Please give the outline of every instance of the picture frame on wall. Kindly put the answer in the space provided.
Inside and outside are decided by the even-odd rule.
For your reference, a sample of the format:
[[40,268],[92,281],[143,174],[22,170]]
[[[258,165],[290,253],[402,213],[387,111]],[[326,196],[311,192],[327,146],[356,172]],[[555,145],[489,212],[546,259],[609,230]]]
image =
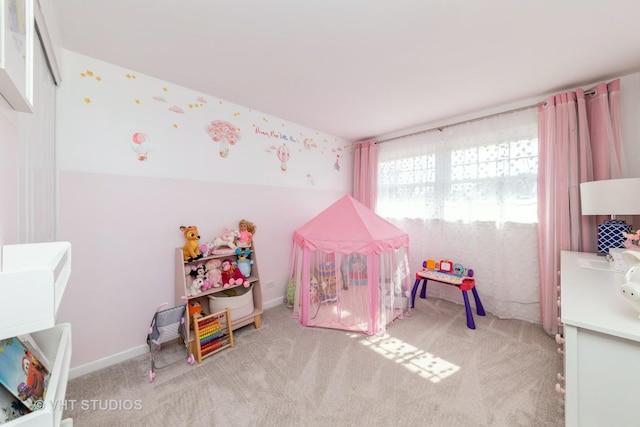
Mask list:
[[31,114],[33,106],[33,46],[35,33],[34,28],[34,21],[33,0],[0,0],[0,94],[14,110]]

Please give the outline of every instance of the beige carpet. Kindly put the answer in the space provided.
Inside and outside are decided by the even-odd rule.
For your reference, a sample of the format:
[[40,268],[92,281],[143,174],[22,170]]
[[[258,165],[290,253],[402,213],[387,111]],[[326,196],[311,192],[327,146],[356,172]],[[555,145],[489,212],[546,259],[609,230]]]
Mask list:
[[[291,316],[291,310],[282,305],[264,312],[262,328],[244,327],[234,333],[236,345],[191,366],[185,361],[158,371],[152,384],[147,381],[150,364],[149,356],[142,356],[70,381],[66,399],[76,401],[74,410],[65,411],[64,417],[73,417],[75,426],[360,426],[466,426],[506,427],[527,426],[563,426],[563,402],[554,390],[556,372],[562,371],[562,360],[556,353],[557,344],[537,326],[521,321],[499,319],[487,313],[486,317],[475,316],[477,330],[466,328],[464,306],[437,299],[417,300],[412,316],[391,323],[385,336],[369,337],[337,330],[301,327]],[[177,344],[162,351],[162,356],[174,361],[185,349]],[[146,341],[146,331],[141,331],[141,344]]]

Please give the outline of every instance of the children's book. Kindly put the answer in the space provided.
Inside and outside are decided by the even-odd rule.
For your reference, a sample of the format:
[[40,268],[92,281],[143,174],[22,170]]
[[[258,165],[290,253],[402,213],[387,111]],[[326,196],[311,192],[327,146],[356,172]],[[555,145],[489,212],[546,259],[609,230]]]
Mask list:
[[20,417],[30,412],[18,399],[1,385],[0,386],[0,425],[7,423]]
[[50,372],[44,366],[16,337],[0,340],[0,384],[16,397],[30,410],[36,410],[42,408],[50,376]]
[[40,348],[39,346],[30,334],[25,334],[17,336],[17,337],[24,347],[35,356],[37,360],[41,362],[44,367],[50,372],[52,368],[49,359]]

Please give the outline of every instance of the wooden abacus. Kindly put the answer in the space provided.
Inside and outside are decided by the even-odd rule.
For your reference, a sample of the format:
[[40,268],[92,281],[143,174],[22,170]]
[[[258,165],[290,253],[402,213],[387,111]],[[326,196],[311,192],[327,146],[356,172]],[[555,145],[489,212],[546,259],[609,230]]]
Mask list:
[[194,323],[195,338],[196,344],[196,359],[200,364],[203,359],[224,349],[234,346],[233,335],[231,327],[231,321],[230,312],[227,307],[226,309],[206,316],[197,318]]

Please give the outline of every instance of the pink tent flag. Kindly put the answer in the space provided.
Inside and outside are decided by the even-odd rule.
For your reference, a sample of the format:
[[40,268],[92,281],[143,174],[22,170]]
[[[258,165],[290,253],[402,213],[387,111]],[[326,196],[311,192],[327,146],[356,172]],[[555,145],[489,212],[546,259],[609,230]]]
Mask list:
[[293,266],[290,286],[294,289],[293,305],[294,315],[302,325],[338,329],[365,333],[370,335],[384,332],[387,324],[397,318],[401,318],[408,312],[409,278],[408,258],[409,244],[409,235],[349,195],[347,194],[294,232]]

